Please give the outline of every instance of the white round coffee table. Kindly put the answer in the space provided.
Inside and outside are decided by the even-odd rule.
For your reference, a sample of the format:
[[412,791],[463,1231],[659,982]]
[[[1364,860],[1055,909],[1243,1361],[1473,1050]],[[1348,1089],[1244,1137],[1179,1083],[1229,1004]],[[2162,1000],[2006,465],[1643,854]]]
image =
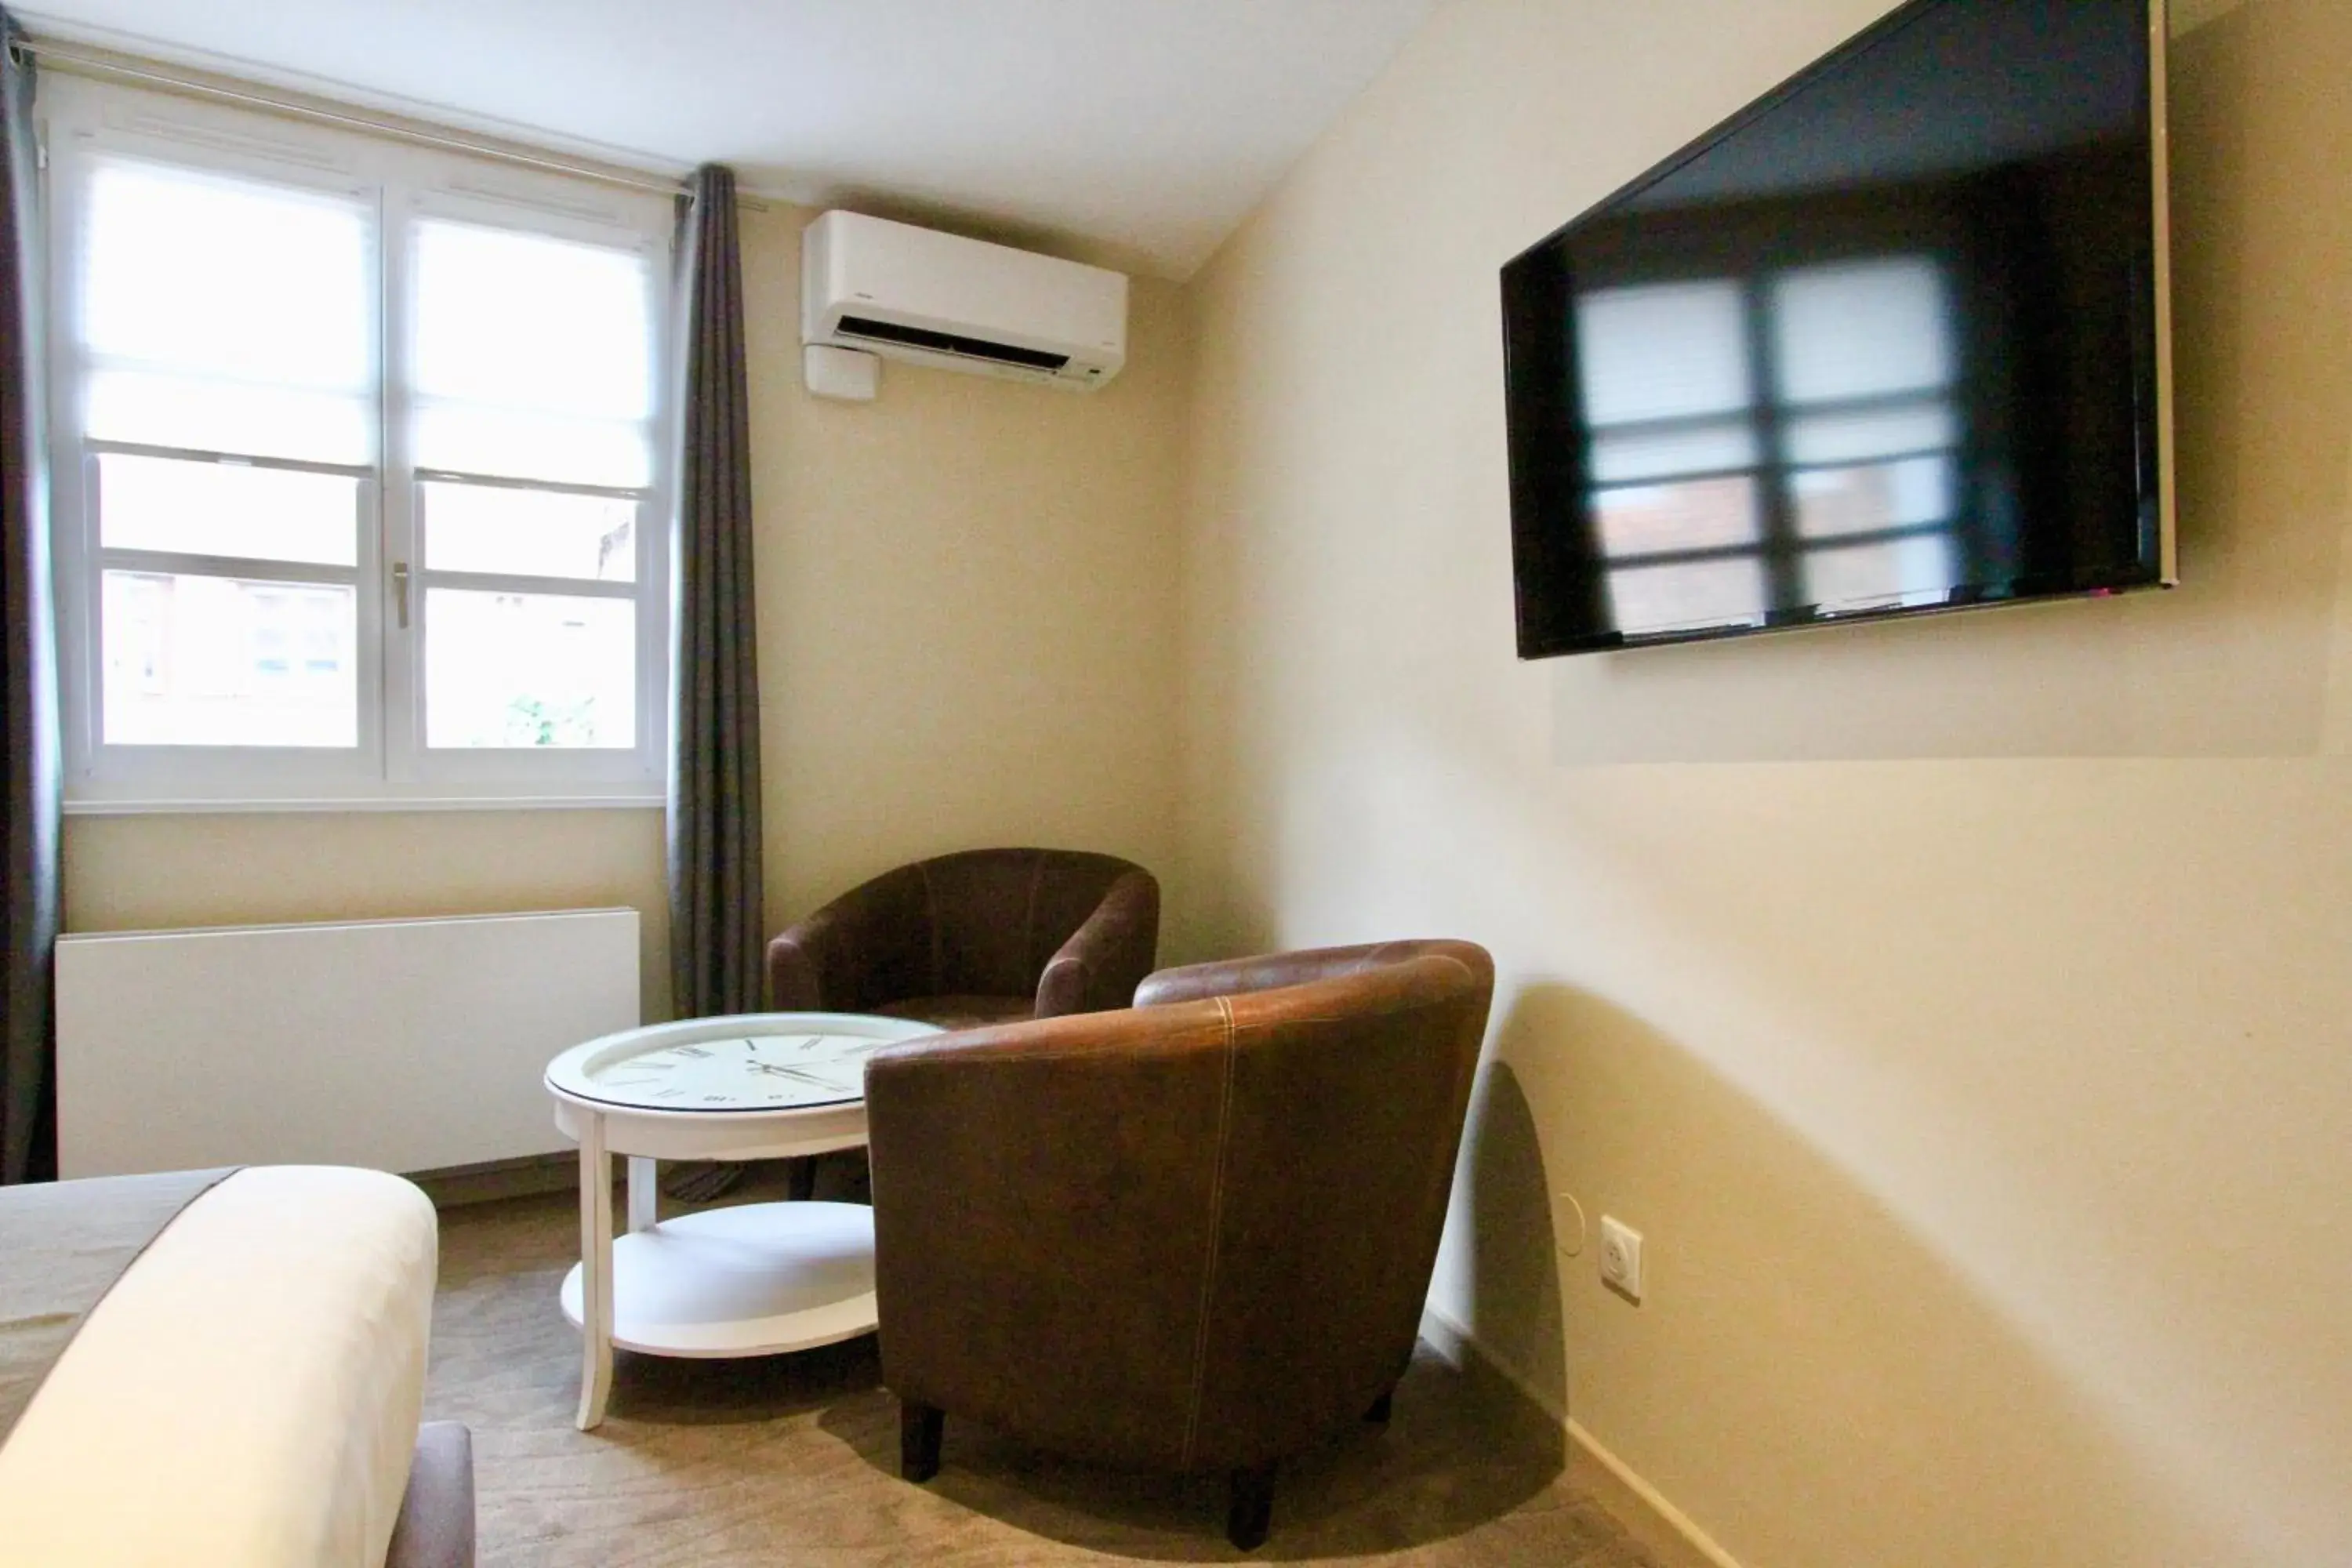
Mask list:
[[[657,1159],[740,1161],[796,1157],[861,1146],[867,1138],[862,1078],[866,1058],[884,1044],[940,1033],[929,1024],[856,1014],[778,1013],[702,1018],[625,1031],[578,1046],[553,1059],[545,1072],[558,1128],[580,1143],[582,1258],[560,1289],[563,1313],[583,1331],[583,1381],[576,1425],[584,1431],[601,1423],[610,1390],[614,1347],[687,1358],[751,1356],[808,1349],[870,1332],[876,1325],[872,1211],[861,1205],[803,1202],[738,1205],[656,1222]],[[627,1235],[614,1239],[609,1157],[628,1155]]]

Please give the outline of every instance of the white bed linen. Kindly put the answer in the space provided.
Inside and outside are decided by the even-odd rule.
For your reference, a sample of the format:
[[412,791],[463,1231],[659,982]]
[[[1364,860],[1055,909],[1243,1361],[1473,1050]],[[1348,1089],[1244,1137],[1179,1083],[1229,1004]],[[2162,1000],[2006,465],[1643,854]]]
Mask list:
[[172,1222],[91,1312],[0,1449],[0,1565],[11,1568],[381,1568],[406,1483],[421,1407],[437,1258],[437,1231],[432,1205],[413,1184],[381,1172],[282,1165],[241,1170],[200,1196]]

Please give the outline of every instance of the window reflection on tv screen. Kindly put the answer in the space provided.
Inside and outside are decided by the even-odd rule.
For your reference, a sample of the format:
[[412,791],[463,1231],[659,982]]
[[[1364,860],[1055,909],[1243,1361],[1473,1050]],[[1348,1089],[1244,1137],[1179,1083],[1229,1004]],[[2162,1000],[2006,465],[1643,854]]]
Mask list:
[[1677,157],[1511,263],[1504,271],[1515,536],[1522,654],[1531,656],[2157,584],[2168,571],[2160,493],[2149,13],[2144,0],[1922,0],[1693,151]]

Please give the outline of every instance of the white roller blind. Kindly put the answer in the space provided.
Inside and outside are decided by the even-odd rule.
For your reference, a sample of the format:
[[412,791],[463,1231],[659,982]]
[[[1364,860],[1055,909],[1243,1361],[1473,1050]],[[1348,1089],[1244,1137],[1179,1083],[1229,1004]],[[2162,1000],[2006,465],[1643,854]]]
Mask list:
[[83,382],[85,433],[99,440],[355,466],[375,461],[375,212],[367,201],[188,169],[106,158],[92,168],[87,197],[79,324],[86,367]]
[[655,405],[650,266],[644,255],[531,234],[427,218],[415,228],[414,397],[415,461],[425,469],[635,489],[649,484],[654,470],[650,418]]

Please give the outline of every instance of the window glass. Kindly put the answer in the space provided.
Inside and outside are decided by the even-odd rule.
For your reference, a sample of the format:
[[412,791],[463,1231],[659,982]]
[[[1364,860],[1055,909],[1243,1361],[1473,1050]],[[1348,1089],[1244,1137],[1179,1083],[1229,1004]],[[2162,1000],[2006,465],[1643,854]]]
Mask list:
[[102,579],[103,739],[110,744],[189,746],[350,747],[357,742],[355,594],[349,585],[247,580],[197,574],[107,571]]
[[359,479],[347,476],[208,461],[191,461],[106,452],[96,458],[100,543],[110,548],[353,566],[357,562]]
[[415,460],[425,469],[627,488],[643,487],[651,478],[650,418],[654,391],[648,262],[635,253],[453,222],[424,219],[414,231]]
[[426,566],[435,570],[632,582],[636,578],[636,499],[431,481],[420,485]]
[[659,365],[674,203],[513,169],[490,174],[471,160],[75,79],[44,84],[55,152],[56,487],[69,798],[113,801],[564,795],[658,798],[665,710],[643,704],[667,656],[667,557],[650,549],[667,381]]
[[427,744],[436,748],[626,749],[635,745],[635,605],[625,599],[434,588],[427,594],[425,610],[429,633],[426,668]]
[[371,206],[352,199],[141,163],[100,161],[89,182],[81,269],[81,342],[86,354],[85,435],[110,441],[362,466],[373,460],[374,223]]

